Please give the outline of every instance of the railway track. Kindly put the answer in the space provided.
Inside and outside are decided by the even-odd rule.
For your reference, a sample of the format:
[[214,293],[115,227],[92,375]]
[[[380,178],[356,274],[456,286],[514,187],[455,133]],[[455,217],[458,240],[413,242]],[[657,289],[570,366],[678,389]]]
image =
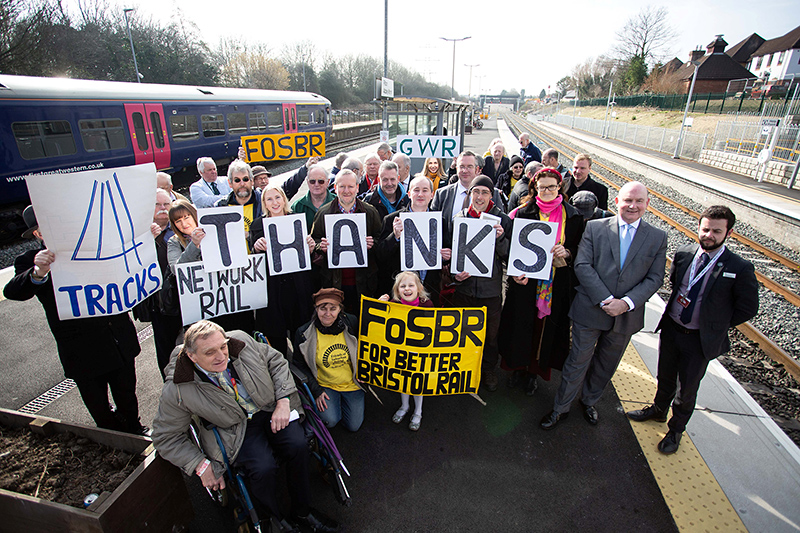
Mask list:
[[[737,328],[749,339],[757,344],[774,361],[781,364],[796,380],[800,381],[800,363],[749,321]],[[506,114],[504,118],[516,135],[525,131],[545,140],[545,142],[572,156],[581,151],[540,130],[528,122],[512,115]],[[731,237],[744,246],[795,273],[800,272],[800,263],[759,243],[744,235],[734,232]],[[769,276],[756,270],[756,278],[766,289],[780,296],[795,307],[800,309],[800,294],[776,281]],[[593,161],[593,174],[618,191],[621,187],[619,182],[596,172],[595,167],[599,166],[625,184],[633,179],[598,161]],[[653,214],[691,239],[697,240],[696,232],[655,207],[651,204],[649,210]],[[673,208],[699,220],[699,213],[657,191],[650,189],[650,194]]]

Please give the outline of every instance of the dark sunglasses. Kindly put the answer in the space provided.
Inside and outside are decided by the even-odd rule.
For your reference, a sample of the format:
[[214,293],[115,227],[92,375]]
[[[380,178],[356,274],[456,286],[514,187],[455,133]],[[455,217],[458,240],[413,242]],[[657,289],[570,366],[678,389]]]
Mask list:
[[243,177],[245,178],[234,178],[233,181],[234,183],[245,182],[249,182],[251,178],[247,177]]
[[310,184],[325,184],[327,180],[323,179],[313,180],[314,179],[309,179],[308,182]]

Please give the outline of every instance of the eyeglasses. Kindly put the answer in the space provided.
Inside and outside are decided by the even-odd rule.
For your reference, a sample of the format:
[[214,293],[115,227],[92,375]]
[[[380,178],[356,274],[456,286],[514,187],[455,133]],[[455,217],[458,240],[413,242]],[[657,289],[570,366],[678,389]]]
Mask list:
[[242,177],[244,178],[233,178],[233,182],[235,183],[244,182],[249,182],[251,178],[247,177]]
[[515,165],[510,168],[517,170],[521,170],[523,168],[522,165]]
[[313,180],[314,179],[309,179],[308,182],[310,184],[325,184],[327,180],[323,179]]
[[554,192],[558,190],[559,186],[560,185],[549,185],[551,186],[538,187],[537,185],[537,190],[541,192]]

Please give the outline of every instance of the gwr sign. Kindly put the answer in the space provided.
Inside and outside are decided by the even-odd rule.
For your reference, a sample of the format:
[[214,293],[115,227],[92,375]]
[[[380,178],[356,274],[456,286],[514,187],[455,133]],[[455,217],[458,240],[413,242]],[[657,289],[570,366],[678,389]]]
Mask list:
[[440,158],[456,158],[460,152],[460,138],[452,136],[397,136],[397,143],[398,151],[410,157],[421,158],[435,157]]
[[304,133],[273,135],[241,136],[241,143],[245,150],[247,162],[260,161],[303,159],[311,157],[321,157],[325,155],[325,132],[310,132]]

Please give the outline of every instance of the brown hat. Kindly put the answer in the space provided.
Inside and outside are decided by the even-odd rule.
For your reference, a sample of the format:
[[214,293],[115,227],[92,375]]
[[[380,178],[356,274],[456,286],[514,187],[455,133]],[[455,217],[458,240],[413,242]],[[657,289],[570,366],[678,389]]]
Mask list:
[[313,295],[315,307],[327,302],[339,305],[343,304],[344,294],[341,290],[334,288],[323,288]]
[[272,176],[271,172],[270,172],[264,167],[260,165],[251,166],[253,177],[255,177],[262,174],[266,174],[268,178]]

